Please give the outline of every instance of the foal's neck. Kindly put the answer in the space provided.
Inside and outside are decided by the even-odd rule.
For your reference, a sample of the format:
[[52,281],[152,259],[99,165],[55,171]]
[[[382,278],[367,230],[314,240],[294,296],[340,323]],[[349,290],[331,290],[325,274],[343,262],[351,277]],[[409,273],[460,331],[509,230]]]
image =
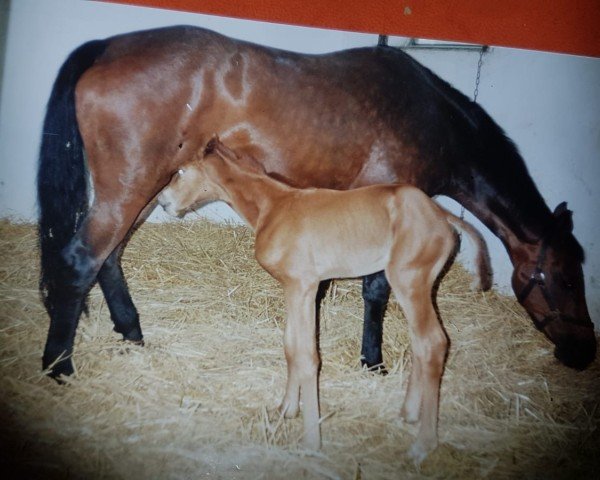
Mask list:
[[282,197],[296,190],[268,176],[268,175],[251,171],[239,166],[225,159],[216,170],[218,178],[216,179],[224,190],[228,198],[224,199],[249,225],[252,229],[256,230],[261,218],[265,216],[272,208],[273,204]]

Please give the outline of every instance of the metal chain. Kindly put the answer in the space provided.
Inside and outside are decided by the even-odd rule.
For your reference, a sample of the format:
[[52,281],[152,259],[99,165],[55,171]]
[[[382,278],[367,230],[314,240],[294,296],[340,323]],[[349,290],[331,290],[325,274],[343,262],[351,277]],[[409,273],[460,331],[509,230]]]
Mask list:
[[477,67],[477,71],[475,83],[475,87],[473,97],[473,101],[476,102],[478,97],[479,91],[480,78],[482,65],[483,63],[483,56],[487,48],[486,46],[482,46],[480,50],[480,53],[478,62]]

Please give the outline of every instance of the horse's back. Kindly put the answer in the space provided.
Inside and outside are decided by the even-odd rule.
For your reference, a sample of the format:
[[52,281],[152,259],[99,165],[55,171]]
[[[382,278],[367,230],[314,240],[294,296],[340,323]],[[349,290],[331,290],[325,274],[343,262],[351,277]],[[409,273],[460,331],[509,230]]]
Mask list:
[[85,138],[93,139],[99,122],[121,126],[111,129],[111,136],[132,132],[119,141],[124,144],[132,137],[148,151],[161,153],[159,164],[171,172],[215,133],[234,148],[251,152],[269,171],[285,176],[301,187],[313,186],[343,189],[378,183],[408,182],[418,185],[430,194],[441,192],[449,181],[448,169],[467,156],[465,145],[470,144],[476,122],[471,114],[469,101],[403,52],[392,48],[368,47],[315,55],[290,52],[237,40],[197,27],[180,26],[131,33],[110,38],[105,53],[81,80],[79,88],[79,117],[96,125],[82,128]]

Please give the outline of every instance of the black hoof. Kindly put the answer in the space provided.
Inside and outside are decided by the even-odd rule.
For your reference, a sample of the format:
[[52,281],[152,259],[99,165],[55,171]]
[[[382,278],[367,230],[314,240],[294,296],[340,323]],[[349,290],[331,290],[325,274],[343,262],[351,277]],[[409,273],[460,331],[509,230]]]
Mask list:
[[381,363],[371,364],[363,359],[362,361],[361,359],[361,365],[369,371],[383,376],[387,375],[389,373],[385,366]]
[[128,338],[123,338],[123,342],[129,345],[141,346],[141,347],[145,346],[145,343],[143,339],[136,340],[126,339]]
[[141,329],[136,327],[128,332],[129,333],[124,333],[116,329],[114,329],[117,333],[121,333],[123,336],[123,340],[134,344],[144,346],[143,335]]
[[69,376],[73,374],[74,370],[72,362],[70,358],[66,358],[68,359],[61,360],[55,363],[43,360],[43,369],[47,370],[47,375],[55,380],[60,384],[66,383],[59,378],[62,376]]

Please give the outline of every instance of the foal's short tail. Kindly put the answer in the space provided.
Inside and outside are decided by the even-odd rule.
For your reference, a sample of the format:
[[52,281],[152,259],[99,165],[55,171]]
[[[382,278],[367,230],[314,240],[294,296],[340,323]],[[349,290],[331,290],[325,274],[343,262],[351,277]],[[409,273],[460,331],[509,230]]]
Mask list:
[[455,228],[467,234],[470,238],[476,250],[475,258],[478,280],[477,288],[483,291],[491,289],[493,276],[487,245],[481,233],[471,225],[460,218],[445,210],[444,211],[447,221]]
[[83,144],[76,119],[75,96],[75,87],[82,74],[90,67],[106,47],[106,41],[92,41],[81,46],[72,52],[60,69],[52,89],[43,126],[42,138],[39,159],[37,182],[39,217],[38,233],[41,251],[41,268],[40,289],[47,308],[51,309],[53,305],[51,294],[64,272],[63,264],[60,253],[73,236],[87,212],[88,204],[87,172],[84,159]]

